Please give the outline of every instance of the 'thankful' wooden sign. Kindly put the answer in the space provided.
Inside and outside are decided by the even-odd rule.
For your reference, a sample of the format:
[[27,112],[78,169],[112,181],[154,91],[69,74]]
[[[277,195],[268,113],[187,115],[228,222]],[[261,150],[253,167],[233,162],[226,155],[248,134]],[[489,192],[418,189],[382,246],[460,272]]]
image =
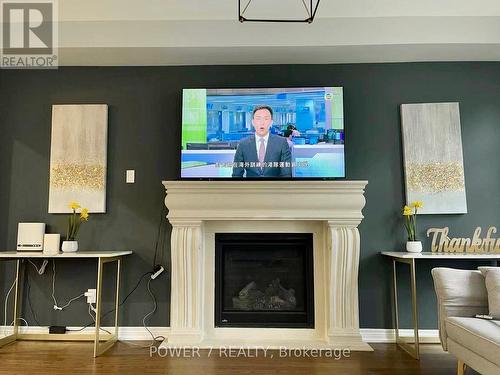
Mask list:
[[475,230],[472,238],[448,238],[449,229],[448,227],[440,228],[429,228],[427,231],[427,237],[432,236],[432,241],[431,248],[432,252],[456,252],[479,253],[500,253],[500,238],[492,238],[492,235],[497,232],[497,228],[493,226],[486,231],[486,237],[481,238],[481,227],[477,227]]

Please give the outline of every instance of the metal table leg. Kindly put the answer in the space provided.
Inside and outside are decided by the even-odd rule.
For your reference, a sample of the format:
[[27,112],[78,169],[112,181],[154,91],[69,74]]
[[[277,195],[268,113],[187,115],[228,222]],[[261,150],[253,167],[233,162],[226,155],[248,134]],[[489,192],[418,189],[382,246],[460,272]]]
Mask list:
[[[19,321],[21,308],[22,294],[22,289],[24,278],[24,272],[25,268],[22,259],[16,259],[16,276],[14,284],[14,295],[13,318],[13,333],[2,338],[0,338],[0,347],[1,347],[10,343],[17,340],[19,335]],[[8,320],[7,318],[7,323],[9,323]]]
[[[419,359],[419,345],[418,322],[417,300],[416,289],[416,274],[415,259],[411,258],[412,259],[393,259],[393,286],[394,296],[396,344],[417,360]],[[398,298],[397,287],[397,279],[396,262],[407,263],[410,267],[410,281],[412,305],[413,328],[414,334],[414,338],[402,337],[399,334]],[[411,345],[411,339],[414,339],[414,346]]]
[[[94,357],[97,357],[114,345],[118,338],[118,325],[119,289],[121,265],[121,258],[99,258],[98,263],[97,281],[96,300],[96,319],[95,328],[94,351]],[[105,341],[101,345],[99,336],[101,327],[102,299],[102,283],[103,267],[105,263],[114,262],[115,260],[117,263],[116,289],[115,296],[115,328],[114,333]]]

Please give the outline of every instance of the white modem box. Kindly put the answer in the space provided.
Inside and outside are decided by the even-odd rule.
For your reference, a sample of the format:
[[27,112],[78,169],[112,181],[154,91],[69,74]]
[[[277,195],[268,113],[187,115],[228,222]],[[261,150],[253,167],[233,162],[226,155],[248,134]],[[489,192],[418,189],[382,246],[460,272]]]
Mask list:
[[43,246],[45,230],[46,223],[18,223],[17,251],[43,251]]

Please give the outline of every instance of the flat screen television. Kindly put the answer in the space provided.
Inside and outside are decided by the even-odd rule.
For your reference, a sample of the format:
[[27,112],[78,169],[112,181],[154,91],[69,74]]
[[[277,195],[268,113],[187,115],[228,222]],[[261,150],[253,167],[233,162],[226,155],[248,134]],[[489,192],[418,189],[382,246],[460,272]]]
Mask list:
[[303,87],[299,88],[210,89],[183,89],[182,105],[181,179],[243,179],[247,178],[290,179],[310,179],[345,178],[343,87]]

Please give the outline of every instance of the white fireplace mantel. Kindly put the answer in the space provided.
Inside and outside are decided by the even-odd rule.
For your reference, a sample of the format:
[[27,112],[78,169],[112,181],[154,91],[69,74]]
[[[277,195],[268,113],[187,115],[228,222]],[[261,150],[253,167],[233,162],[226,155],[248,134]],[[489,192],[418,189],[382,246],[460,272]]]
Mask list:
[[[172,226],[171,245],[171,296],[170,333],[167,346],[192,345],[203,347],[229,346],[280,347],[349,348],[353,350],[371,350],[370,346],[362,341],[359,328],[358,289],[358,273],[360,241],[357,227],[363,218],[361,211],[365,204],[364,191],[367,181],[163,181],[167,192],[165,203],[169,211],[167,217]],[[267,328],[223,328],[214,326],[215,254],[215,233],[247,233],[282,232],[313,233],[314,283],[315,327],[311,329]]]

